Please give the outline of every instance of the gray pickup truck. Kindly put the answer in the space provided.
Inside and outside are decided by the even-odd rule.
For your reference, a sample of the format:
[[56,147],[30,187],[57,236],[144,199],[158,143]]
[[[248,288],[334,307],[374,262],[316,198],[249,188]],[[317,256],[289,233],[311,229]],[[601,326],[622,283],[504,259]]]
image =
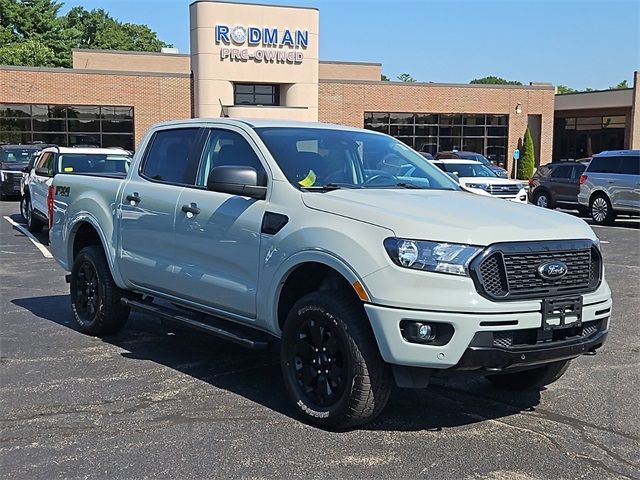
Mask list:
[[565,214],[469,193],[416,152],[391,137],[370,131],[328,124],[226,119],[197,119],[157,125],[147,133],[124,180],[99,174],[58,175],[54,178],[53,221],[50,237],[54,257],[68,272],[72,310],[81,331],[93,335],[112,335],[124,325],[132,309],[255,349],[278,348],[286,390],[301,416],[326,428],[348,428],[374,419],[386,405],[392,386],[424,388],[432,377],[464,371],[482,375],[499,388],[516,389],[542,388],[561,377],[572,358],[598,350],[606,338],[612,305],[597,237],[584,221]]

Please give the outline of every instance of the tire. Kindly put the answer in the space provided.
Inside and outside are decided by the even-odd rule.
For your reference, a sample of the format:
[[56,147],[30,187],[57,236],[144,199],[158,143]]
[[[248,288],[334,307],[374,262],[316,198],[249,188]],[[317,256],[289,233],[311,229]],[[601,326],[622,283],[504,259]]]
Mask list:
[[97,246],[87,246],[80,251],[76,257],[71,271],[70,294],[72,310],[76,321],[80,329],[83,333],[95,336],[114,334],[123,327],[129,317],[129,308],[122,305],[120,301],[123,295],[123,291],[117,287],[112,277],[102,248]]
[[281,345],[281,368],[287,392],[299,414],[309,422],[329,429],[346,429],[369,422],[378,416],[388,401],[392,387],[391,368],[381,358],[372,330],[361,304],[349,295],[338,291],[322,291],[306,295],[295,304],[288,315],[284,326]]
[[26,222],[28,213],[27,213],[26,209],[28,205],[28,201],[26,195],[21,197],[19,206],[21,215],[24,221]]
[[555,208],[554,202],[552,200],[551,196],[545,191],[535,192],[534,199],[534,204],[539,207],[544,208],[551,208],[549,209]]
[[598,225],[611,225],[615,220],[615,213],[608,198],[604,194],[599,194],[592,197],[590,203],[590,215],[594,223]]
[[544,366],[518,372],[507,374],[485,376],[493,385],[503,389],[515,391],[528,390],[538,390],[556,381],[563,376],[570,364],[570,359],[549,364]]
[[41,232],[44,226],[44,223],[38,219],[34,217],[33,212],[32,206],[29,197],[26,197],[25,213],[28,215],[25,219],[27,226],[28,231],[32,233],[36,233]]

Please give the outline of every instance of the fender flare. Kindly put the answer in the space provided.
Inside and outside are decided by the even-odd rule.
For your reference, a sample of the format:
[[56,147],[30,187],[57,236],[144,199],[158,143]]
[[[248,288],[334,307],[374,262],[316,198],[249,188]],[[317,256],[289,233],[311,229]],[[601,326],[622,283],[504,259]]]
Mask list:
[[343,259],[331,253],[321,250],[306,250],[294,254],[290,256],[279,266],[274,275],[266,297],[269,300],[265,308],[267,328],[274,333],[280,335],[280,329],[278,321],[278,306],[283,286],[291,273],[299,266],[305,263],[319,263],[331,268],[339,273],[351,284],[357,281],[362,285],[366,293],[370,296],[369,292],[363,281],[349,264]]
[[126,288],[119,271],[114,263],[114,258],[115,247],[110,247],[110,244],[107,240],[104,232],[96,218],[88,212],[84,211],[76,216],[67,223],[67,233],[66,238],[68,238],[67,253],[67,257],[70,261],[70,269],[73,264],[73,246],[75,241],[75,237],[79,228],[82,223],[88,223],[95,229],[101,242],[110,271],[113,278],[118,287],[122,288]]

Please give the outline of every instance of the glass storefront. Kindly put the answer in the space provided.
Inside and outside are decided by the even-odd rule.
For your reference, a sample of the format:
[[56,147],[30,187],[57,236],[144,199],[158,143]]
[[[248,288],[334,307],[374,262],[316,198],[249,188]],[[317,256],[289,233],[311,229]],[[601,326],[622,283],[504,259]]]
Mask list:
[[434,154],[440,151],[455,150],[471,151],[483,154],[500,166],[505,166],[506,158],[508,134],[508,115],[478,114],[444,114],[369,112],[365,112],[364,127],[373,130],[388,134],[397,138],[418,151],[428,152]]
[[554,152],[553,159],[556,161],[589,157],[602,151],[624,149],[626,119],[625,115],[615,116],[577,117],[559,118],[554,119]]
[[134,150],[134,136],[133,107],[117,106],[75,106],[24,104],[10,104],[0,103],[0,142],[25,144],[39,142],[64,146],[87,145],[103,147],[120,147],[130,150]]

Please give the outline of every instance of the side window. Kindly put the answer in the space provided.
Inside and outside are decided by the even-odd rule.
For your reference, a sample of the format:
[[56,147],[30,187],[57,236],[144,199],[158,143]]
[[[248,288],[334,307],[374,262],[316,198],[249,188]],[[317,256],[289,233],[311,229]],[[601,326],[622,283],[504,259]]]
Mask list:
[[37,164],[36,163],[36,168],[46,168],[48,171],[48,176],[53,176],[54,172],[53,171],[53,159],[54,155],[50,152],[45,152],[40,158]]
[[571,177],[573,179],[579,179],[579,178],[584,172],[586,167],[583,165],[578,164],[580,165],[575,165],[572,170]]
[[620,157],[618,173],[625,174],[640,175],[640,156],[636,155],[631,155]]
[[619,173],[619,169],[620,157],[606,156],[598,156],[593,158],[588,169],[589,172],[598,173]]
[[266,186],[266,173],[257,155],[251,146],[243,136],[235,132],[219,129],[211,129],[206,143],[204,148],[200,166],[196,180],[196,186],[206,186],[208,177],[212,169],[216,167],[225,165],[240,166],[245,166],[254,168],[258,174],[258,179],[261,184]]
[[552,171],[550,177],[553,178],[569,178],[572,167],[570,166],[559,166]]
[[191,183],[192,179],[188,178],[188,160],[191,149],[196,140],[199,129],[195,128],[181,128],[183,129],[162,130],[155,133],[152,140],[151,145],[147,151],[142,171],[142,175],[153,180],[170,183],[182,184]]

